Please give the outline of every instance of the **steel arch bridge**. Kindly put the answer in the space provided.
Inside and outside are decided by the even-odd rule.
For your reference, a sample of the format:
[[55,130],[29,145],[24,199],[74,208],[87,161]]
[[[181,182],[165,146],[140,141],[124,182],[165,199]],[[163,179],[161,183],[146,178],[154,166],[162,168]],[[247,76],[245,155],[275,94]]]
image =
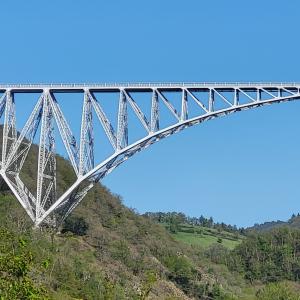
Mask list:
[[[93,186],[97,182],[130,157],[154,143],[166,137],[193,125],[235,112],[272,104],[300,99],[300,83],[149,83],[119,84],[44,84],[16,85],[0,85],[0,117],[2,121],[3,133],[0,161],[0,173],[3,179],[25,210],[36,226],[46,223],[52,225],[62,222],[80,202]],[[61,195],[57,195],[56,141],[57,137],[61,139],[76,176],[75,182],[65,191]],[[80,93],[82,99],[80,137],[76,138],[72,132],[71,127],[64,114],[56,94]],[[39,140],[38,145],[36,187],[35,191],[30,190],[21,178],[20,174],[35,138]],[[15,101],[15,95],[26,93],[37,95],[35,105],[23,128],[16,128],[16,111],[18,107]],[[101,145],[94,141],[94,126],[95,120],[101,124],[106,140],[111,144],[111,153],[100,162],[95,163],[94,154]],[[114,117],[116,125],[114,129],[112,118],[108,118],[101,101],[110,94],[116,95],[117,109]],[[129,139],[130,113],[136,117],[135,121],[144,127],[144,133],[142,137],[132,141]],[[174,118],[168,125],[162,125],[165,119]],[[141,106],[141,95],[148,95],[149,101],[142,100]]]

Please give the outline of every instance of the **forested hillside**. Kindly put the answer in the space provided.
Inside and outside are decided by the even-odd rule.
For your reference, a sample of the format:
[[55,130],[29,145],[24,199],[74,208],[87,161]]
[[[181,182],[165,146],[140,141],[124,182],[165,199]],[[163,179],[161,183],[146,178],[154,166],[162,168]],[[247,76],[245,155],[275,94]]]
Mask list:
[[[30,299],[31,294],[40,291],[41,299],[45,297],[56,299],[166,299],[210,298],[223,295],[235,289],[226,283],[226,276],[232,277],[228,271],[222,272],[227,275],[219,276],[218,267],[206,263],[206,259],[199,249],[195,249],[175,241],[165,229],[122,205],[120,197],[115,195],[99,184],[94,188],[66,221],[60,233],[54,233],[48,228],[32,230],[32,224],[23,210],[8,190],[3,190],[0,199],[1,250],[2,254],[0,291],[2,299]],[[37,158],[37,147],[33,145],[21,176],[33,193],[35,189],[35,173]],[[74,179],[70,164],[58,155],[58,188],[60,194]],[[15,261],[16,265],[5,264],[7,261]]]
[[[2,299],[31,299],[31,294],[40,294],[42,300],[46,296],[51,299],[187,299],[191,298],[202,299],[220,299],[227,294],[235,294],[240,289],[240,284],[236,285],[229,282],[236,277],[238,281],[243,281],[239,275],[233,276],[230,272],[216,264],[212,264],[201,249],[193,248],[175,241],[162,226],[153,223],[121,205],[119,198],[111,195],[104,187],[98,187],[78,208],[73,216],[69,218],[60,234],[53,235],[49,229],[31,230],[31,224],[13,197],[8,194],[0,196],[1,236],[1,277],[0,288]],[[18,284],[11,286],[12,281]]]
[[[277,299],[271,295],[282,295],[281,299],[299,299],[299,284],[300,235],[298,230],[285,229],[285,231],[271,232],[266,235],[253,235],[244,237],[233,250],[224,247],[222,243],[212,243],[207,247],[202,247],[201,243],[192,245],[176,240],[165,226],[154,222],[151,218],[139,215],[123,205],[121,199],[99,184],[94,188],[66,221],[59,232],[54,232],[50,228],[32,229],[32,224],[23,210],[8,190],[3,189],[0,198],[0,299],[165,299]],[[72,175],[69,163],[59,156],[58,186],[62,191],[68,184]],[[33,184],[32,175],[36,166],[34,155],[37,148],[33,148],[27,166],[26,181]]]

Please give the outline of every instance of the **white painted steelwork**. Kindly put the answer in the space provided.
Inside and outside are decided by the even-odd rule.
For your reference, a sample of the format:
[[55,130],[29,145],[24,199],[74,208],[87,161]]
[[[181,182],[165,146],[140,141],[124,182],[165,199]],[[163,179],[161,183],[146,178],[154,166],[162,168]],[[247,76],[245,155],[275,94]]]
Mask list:
[[[276,103],[296,100],[300,99],[300,83],[158,83],[78,84],[0,84],[0,117],[4,114],[2,150],[0,174],[18,200],[24,208],[36,226],[46,223],[52,225],[62,222],[81,201],[93,185],[134,154],[162,139],[187,127],[221,116],[248,109]],[[55,138],[59,135],[62,140],[77,179],[61,196],[57,197]],[[55,97],[55,93],[82,93],[82,111],[80,140],[77,141],[64,115],[59,102]],[[32,193],[20,178],[20,173],[34,139],[39,130],[39,145],[36,193]],[[17,93],[40,93],[40,96],[24,127],[17,134],[14,95]],[[100,122],[106,137],[112,148],[111,154],[95,166],[94,151],[102,146],[94,142],[93,119]],[[113,122],[107,116],[101,104],[101,98],[109,93],[118,93],[118,110],[115,117],[117,121],[117,128],[112,127]],[[137,121],[145,129],[143,138],[131,142],[128,137],[130,122],[128,116],[130,110],[137,117]],[[138,105],[138,99],[142,92],[150,95],[150,101],[146,103],[149,107],[150,117],[148,121],[146,112]],[[174,122],[167,126],[160,127],[168,112],[173,116]],[[178,95],[181,103],[177,109],[170,96],[170,92]],[[164,105],[164,113],[160,108]],[[58,130],[54,130],[55,125]]]

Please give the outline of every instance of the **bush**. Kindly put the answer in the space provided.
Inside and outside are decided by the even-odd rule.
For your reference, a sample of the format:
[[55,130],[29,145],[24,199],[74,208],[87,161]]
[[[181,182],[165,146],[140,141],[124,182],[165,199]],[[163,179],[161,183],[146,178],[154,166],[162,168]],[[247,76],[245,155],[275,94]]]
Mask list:
[[33,268],[33,256],[30,250],[28,249],[26,240],[5,229],[0,226],[0,254],[1,252],[0,261],[0,300],[7,300],[30,299],[48,299],[47,291],[35,283],[30,276],[30,272]]
[[118,240],[120,241],[116,241],[112,244],[111,253],[112,258],[113,258],[122,262],[126,265],[128,266],[130,265],[131,266],[134,262],[133,258],[131,256],[130,250],[127,241],[123,240]]
[[71,232],[77,235],[78,235],[82,236],[86,234],[89,227],[88,223],[85,221],[83,217],[71,216],[65,220],[62,231],[63,233],[66,232]]
[[165,264],[168,268],[170,272],[170,273],[169,277],[177,283],[181,285],[188,285],[188,283],[192,277],[192,275],[193,269],[191,263],[185,258],[186,257],[173,255],[168,257],[165,260]]
[[226,264],[226,260],[230,255],[230,253],[228,249],[221,244],[217,243],[211,245],[206,249],[205,254],[212,262],[219,264]]
[[256,296],[258,300],[300,300],[300,297],[298,293],[288,284],[283,282],[284,283],[273,283],[269,284],[262,289],[258,291]]

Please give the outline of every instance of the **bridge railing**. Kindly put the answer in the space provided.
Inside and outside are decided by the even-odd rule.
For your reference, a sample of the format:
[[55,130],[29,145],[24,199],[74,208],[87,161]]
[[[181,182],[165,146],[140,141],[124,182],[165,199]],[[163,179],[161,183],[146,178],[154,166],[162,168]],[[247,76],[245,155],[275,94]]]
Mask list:
[[184,87],[257,87],[261,86],[266,87],[284,87],[282,86],[291,87],[300,87],[300,82],[168,82],[164,83],[160,82],[117,82],[115,83],[34,83],[26,84],[4,83],[0,83],[0,89],[45,89],[49,88],[56,89],[72,89],[95,88],[129,88],[150,87],[148,88],[157,87],[179,87],[177,88]]

